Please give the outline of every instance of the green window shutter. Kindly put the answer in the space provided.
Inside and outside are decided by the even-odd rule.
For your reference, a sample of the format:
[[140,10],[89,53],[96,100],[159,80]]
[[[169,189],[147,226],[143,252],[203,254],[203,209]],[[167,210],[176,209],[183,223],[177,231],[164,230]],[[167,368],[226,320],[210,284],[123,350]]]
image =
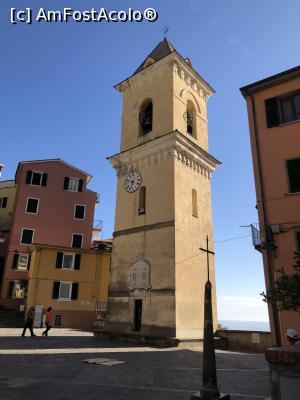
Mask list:
[[13,294],[14,286],[14,281],[10,281],[9,283],[8,292],[8,298],[12,298]]
[[266,113],[267,125],[268,128],[276,127],[280,124],[279,107],[278,100],[277,96],[272,98],[268,99],[265,100],[265,109]]
[[2,208],[6,208],[7,204],[7,197],[3,197],[2,200]]
[[62,252],[58,252],[57,254],[56,263],[56,268],[60,269],[62,268],[63,258],[63,254]]
[[289,179],[289,189],[290,193],[295,193],[300,192],[300,158],[296,158],[296,159],[287,160],[286,164],[287,164],[288,175]]
[[47,173],[43,173],[42,176],[41,186],[46,186],[47,184],[47,179],[48,175]]
[[19,257],[19,254],[14,254],[13,259],[13,263],[12,267],[13,269],[17,269]]
[[77,283],[73,283],[72,286],[72,291],[71,298],[72,300],[76,300],[78,297],[78,290],[79,284]]
[[82,254],[75,254],[75,258],[74,267],[75,270],[79,270],[80,269],[81,255]]
[[58,299],[59,296],[60,282],[54,282],[53,285],[52,298],[54,299]]
[[28,258],[27,269],[28,271],[30,269],[31,257],[31,253]]
[[79,179],[79,183],[78,190],[80,192],[82,192],[83,188],[83,180],[81,179]]
[[69,177],[65,177],[64,180],[64,190],[68,190],[69,184]]
[[32,175],[32,171],[30,170],[28,170],[26,176],[26,184],[30,184],[31,182]]

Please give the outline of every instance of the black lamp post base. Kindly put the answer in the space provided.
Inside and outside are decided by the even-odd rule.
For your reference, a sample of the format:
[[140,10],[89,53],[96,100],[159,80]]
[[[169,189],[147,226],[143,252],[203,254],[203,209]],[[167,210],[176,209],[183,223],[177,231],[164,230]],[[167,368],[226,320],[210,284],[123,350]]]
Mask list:
[[195,393],[190,397],[190,400],[230,400],[230,395],[228,394],[221,393],[215,397],[213,397],[209,398],[205,396],[206,397],[201,396],[201,393],[199,392]]

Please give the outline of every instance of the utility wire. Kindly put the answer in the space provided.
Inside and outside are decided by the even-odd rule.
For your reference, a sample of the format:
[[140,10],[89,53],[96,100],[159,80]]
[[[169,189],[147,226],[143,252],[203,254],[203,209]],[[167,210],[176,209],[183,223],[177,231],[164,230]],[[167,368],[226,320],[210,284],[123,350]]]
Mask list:
[[218,241],[213,242],[216,244],[216,243],[220,243],[230,241],[236,240],[244,238],[251,237],[251,235],[244,235],[246,236],[242,236],[231,238]]

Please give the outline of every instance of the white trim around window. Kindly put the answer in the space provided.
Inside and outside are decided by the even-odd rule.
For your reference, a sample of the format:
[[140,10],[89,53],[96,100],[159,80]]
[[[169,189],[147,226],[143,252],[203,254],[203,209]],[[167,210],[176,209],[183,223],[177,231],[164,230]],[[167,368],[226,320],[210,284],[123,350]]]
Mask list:
[[[63,256],[62,262],[62,266],[61,268],[65,270],[74,270],[75,258],[75,253],[65,253],[64,251]],[[70,266],[66,266],[65,263],[65,262],[67,259],[68,256],[69,258],[70,256],[71,260]]]
[[[20,240],[20,244],[23,245],[29,245],[33,243],[34,233],[35,233],[35,229],[29,228],[22,228]],[[32,231],[32,236],[31,243],[24,243],[22,242],[23,234],[24,230],[27,230]]]
[[[84,236],[82,233],[72,233],[71,246],[73,248],[82,248]],[[81,236],[82,240],[81,241],[81,247],[73,247],[73,241],[74,235],[78,235]]]
[[19,253],[18,261],[16,269],[18,271],[23,271],[28,269],[28,267],[29,259],[31,254],[29,253]]
[[79,187],[79,184],[80,178],[74,177],[69,177],[68,188],[67,190],[73,192],[78,192],[79,190],[78,191]]
[[[33,215],[38,214],[39,208],[39,204],[40,200],[39,198],[27,197],[26,205],[25,209],[25,213],[28,214],[29,214]],[[27,211],[28,205],[28,201],[31,200],[37,200],[37,208],[35,213],[31,212],[29,212]]]
[[[41,187],[42,185],[42,181],[44,172],[31,170],[32,174],[30,181],[30,185],[38,187]],[[37,186],[37,184],[34,184],[32,183],[33,177],[34,172],[36,174],[40,174],[40,182]]]
[[[60,281],[60,285],[59,290],[58,300],[64,301],[68,301],[71,300],[72,292],[72,286],[73,282],[67,281]],[[68,297],[61,297],[61,293],[62,285],[69,285],[69,292]]]
[[[74,207],[74,211],[73,218],[76,220],[83,220],[81,221],[85,220],[86,209],[86,205],[80,204],[75,204]],[[74,215],[76,215],[76,208],[77,206],[84,207],[84,209],[83,218],[78,218]]]

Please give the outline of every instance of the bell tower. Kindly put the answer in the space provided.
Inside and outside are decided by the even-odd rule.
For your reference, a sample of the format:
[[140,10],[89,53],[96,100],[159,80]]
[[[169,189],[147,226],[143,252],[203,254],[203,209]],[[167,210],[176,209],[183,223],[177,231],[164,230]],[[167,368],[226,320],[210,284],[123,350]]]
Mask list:
[[[206,256],[199,251],[208,234],[212,243],[212,224],[210,182],[211,174],[219,163],[208,151],[208,138],[206,105],[207,99],[214,91],[209,85],[193,68],[189,59],[184,59],[165,38],[151,53],[131,76],[115,86],[123,98],[122,128],[120,153],[108,158],[117,173],[117,195],[112,260],[107,315],[104,331],[189,339],[203,337],[204,288],[207,277]],[[215,287],[214,265],[212,259],[210,275],[213,287]],[[216,328],[216,301],[214,292],[214,320]]]

